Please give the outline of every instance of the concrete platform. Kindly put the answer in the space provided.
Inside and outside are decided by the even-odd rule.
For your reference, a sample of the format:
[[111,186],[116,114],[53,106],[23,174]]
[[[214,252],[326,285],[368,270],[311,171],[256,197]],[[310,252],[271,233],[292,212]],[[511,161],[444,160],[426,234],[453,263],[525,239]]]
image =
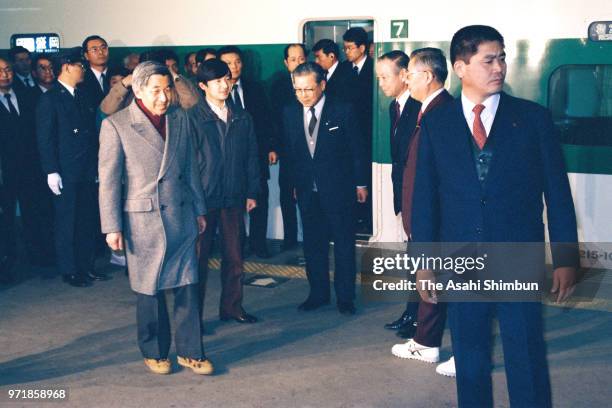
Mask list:
[[[455,380],[434,374],[435,365],[395,358],[390,353],[391,346],[400,340],[381,326],[401,313],[403,304],[358,303],[358,313],[352,317],[341,316],[333,305],[314,312],[297,312],[296,307],[307,295],[308,285],[296,266],[289,280],[275,288],[245,287],[245,309],[261,318],[262,322],[248,326],[217,321],[219,280],[214,272],[209,279],[205,324],[209,332],[203,339],[207,355],[215,364],[218,373],[211,377],[198,376],[177,366],[173,350],[174,374],[167,376],[151,375],[144,367],[136,342],[135,299],[122,270],[106,266],[113,276],[111,281],[96,283],[90,288],[72,288],[57,278],[45,281],[34,275],[16,285],[0,288],[0,406],[46,407],[41,401],[11,402],[6,395],[9,389],[44,389],[59,387],[68,389],[69,399],[48,406],[75,407],[447,407],[456,406]],[[574,309],[546,306],[546,333],[555,407],[610,407],[612,368],[612,322],[608,299]],[[509,407],[500,342],[495,343],[493,372],[496,406]],[[446,331],[441,358],[450,357],[450,337]],[[273,263],[295,262],[295,253],[274,258]],[[254,274],[266,269],[259,261],[249,265]]]

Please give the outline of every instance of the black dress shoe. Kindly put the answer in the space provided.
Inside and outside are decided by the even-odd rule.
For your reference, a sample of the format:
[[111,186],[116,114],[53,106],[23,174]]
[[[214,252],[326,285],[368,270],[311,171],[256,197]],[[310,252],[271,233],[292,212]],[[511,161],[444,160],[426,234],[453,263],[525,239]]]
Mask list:
[[338,309],[341,314],[348,315],[353,315],[356,313],[356,309],[353,303],[354,302],[338,302],[337,305]]
[[331,304],[329,299],[317,300],[316,300],[309,298],[307,300],[302,303],[298,306],[298,310],[305,311],[311,311],[323,306]]
[[103,273],[98,272],[94,271],[88,271],[86,275],[88,279],[92,280],[93,281],[106,281],[110,279],[110,277]]
[[385,329],[394,330],[398,330],[402,328],[404,326],[410,323],[413,323],[415,319],[409,312],[410,311],[404,311],[404,312],[401,317],[394,321],[390,323],[385,324],[384,327]]
[[246,311],[242,310],[241,314],[237,316],[220,316],[220,320],[225,321],[233,320],[239,323],[244,323],[248,324],[255,323],[259,320],[254,316],[247,313]]
[[396,335],[401,338],[412,338],[415,336],[417,328],[417,322],[412,321],[407,324],[403,326],[397,331]]
[[63,277],[63,281],[74,287],[86,287],[91,285],[91,284],[85,277],[78,275],[64,275]]

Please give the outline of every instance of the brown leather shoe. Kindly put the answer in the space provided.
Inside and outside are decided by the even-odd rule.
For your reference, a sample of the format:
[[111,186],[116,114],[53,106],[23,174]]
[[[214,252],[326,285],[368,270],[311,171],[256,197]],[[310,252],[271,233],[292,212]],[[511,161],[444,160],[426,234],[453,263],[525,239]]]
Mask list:
[[177,356],[177,361],[179,365],[192,369],[193,372],[200,375],[211,375],[214,371],[214,367],[211,361],[205,358],[203,359],[194,359],[185,357]]
[[156,374],[161,374],[163,375],[171,373],[171,362],[167,359],[149,359],[145,358],[144,360],[145,364],[150,371]]

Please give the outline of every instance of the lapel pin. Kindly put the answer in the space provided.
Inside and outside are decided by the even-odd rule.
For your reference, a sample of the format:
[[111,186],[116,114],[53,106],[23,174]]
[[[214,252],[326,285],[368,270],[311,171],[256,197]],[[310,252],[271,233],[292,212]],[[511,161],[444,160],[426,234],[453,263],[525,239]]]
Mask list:
[[78,128],[74,128],[76,129],[73,129],[73,133],[76,134],[79,132]]

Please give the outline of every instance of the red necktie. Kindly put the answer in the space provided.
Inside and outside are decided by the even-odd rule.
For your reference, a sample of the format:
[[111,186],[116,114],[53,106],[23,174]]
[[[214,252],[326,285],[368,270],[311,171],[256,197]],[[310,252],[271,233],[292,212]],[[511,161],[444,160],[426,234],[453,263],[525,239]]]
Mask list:
[[487,136],[486,131],[483,124],[480,116],[482,112],[485,108],[485,105],[479,104],[474,106],[473,111],[475,115],[473,125],[473,137],[479,149],[482,150],[487,140]]
[[420,127],[421,120],[423,115],[423,111],[421,110],[419,110],[417,118],[416,125],[418,127]]

